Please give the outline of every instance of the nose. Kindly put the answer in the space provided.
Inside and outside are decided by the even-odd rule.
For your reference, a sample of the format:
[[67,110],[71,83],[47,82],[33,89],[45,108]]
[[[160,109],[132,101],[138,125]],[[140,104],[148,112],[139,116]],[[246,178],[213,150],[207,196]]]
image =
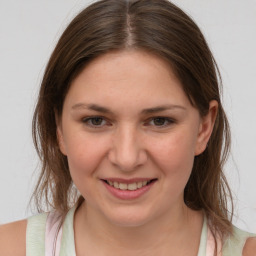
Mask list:
[[111,148],[109,152],[108,157],[112,164],[122,171],[128,172],[132,171],[145,164],[147,160],[147,154],[145,148],[144,149],[141,136],[135,127],[127,126],[120,127],[113,135]]

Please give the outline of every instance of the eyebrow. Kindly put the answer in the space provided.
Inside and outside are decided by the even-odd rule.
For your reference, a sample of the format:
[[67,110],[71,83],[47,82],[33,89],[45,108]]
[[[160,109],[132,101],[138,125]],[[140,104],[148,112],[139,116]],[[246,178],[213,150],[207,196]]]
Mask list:
[[[141,112],[141,114],[152,114],[163,111],[177,109],[186,110],[186,108],[180,105],[166,104],[167,105],[162,105],[150,108],[144,109]],[[113,112],[109,109],[105,107],[95,104],[91,104],[79,103],[72,106],[73,111],[74,110],[77,109],[87,109],[92,110],[103,113],[108,114],[113,114]]]
[[186,108],[182,106],[178,105],[175,105],[170,104],[166,105],[162,105],[151,108],[143,109],[141,113],[144,114],[153,114],[155,113],[164,111],[169,110],[177,109],[186,110]]
[[99,112],[113,114],[112,111],[102,106],[95,104],[91,104],[79,103],[74,105],[73,104],[72,109],[76,110],[74,109],[86,109],[93,110]]

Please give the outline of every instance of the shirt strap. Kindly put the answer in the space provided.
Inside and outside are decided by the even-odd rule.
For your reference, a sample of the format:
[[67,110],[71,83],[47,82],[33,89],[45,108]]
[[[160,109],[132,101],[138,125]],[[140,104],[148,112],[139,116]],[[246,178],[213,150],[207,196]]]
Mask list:
[[61,241],[62,236],[61,215],[55,212],[50,212],[47,217],[46,223],[45,238],[45,256],[58,256],[60,251]]
[[27,219],[26,240],[26,256],[45,255],[45,227],[47,215],[46,213],[42,213],[42,214],[35,215]]

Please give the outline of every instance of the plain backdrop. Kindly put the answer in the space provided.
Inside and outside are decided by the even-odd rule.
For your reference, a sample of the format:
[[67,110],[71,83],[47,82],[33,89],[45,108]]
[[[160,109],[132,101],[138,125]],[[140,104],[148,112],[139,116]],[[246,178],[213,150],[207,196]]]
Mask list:
[[[0,224],[28,217],[33,214],[31,209],[27,207],[38,172],[38,159],[34,149],[31,137],[31,120],[40,83],[46,63],[61,33],[74,16],[80,10],[93,1],[59,0],[0,0],[0,156]],[[223,95],[224,104],[230,121],[232,132],[232,154],[226,166],[225,171],[235,196],[236,216],[233,223],[239,227],[252,232],[256,232],[256,151],[255,147],[256,139],[256,102],[255,98],[256,92],[256,0],[175,0],[174,2],[189,14],[196,22],[202,30],[219,65],[224,84]]]

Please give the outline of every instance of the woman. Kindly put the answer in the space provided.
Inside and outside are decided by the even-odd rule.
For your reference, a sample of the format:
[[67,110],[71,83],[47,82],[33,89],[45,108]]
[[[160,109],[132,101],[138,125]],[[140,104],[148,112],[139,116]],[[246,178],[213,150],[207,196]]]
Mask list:
[[17,223],[10,224],[1,228],[0,252],[4,255],[51,255],[225,255],[254,255],[256,244],[254,236],[231,226],[232,215],[227,208],[227,198],[232,197],[222,169],[228,152],[230,139],[228,122],[220,100],[219,89],[218,68],[201,32],[192,20],[176,6],[165,0],[104,0],[91,5],[74,18],[61,37],[50,59],[43,79],[33,122],[33,132],[35,144],[42,163],[41,174],[33,196],[41,213],[43,198],[52,212],[38,215]]

